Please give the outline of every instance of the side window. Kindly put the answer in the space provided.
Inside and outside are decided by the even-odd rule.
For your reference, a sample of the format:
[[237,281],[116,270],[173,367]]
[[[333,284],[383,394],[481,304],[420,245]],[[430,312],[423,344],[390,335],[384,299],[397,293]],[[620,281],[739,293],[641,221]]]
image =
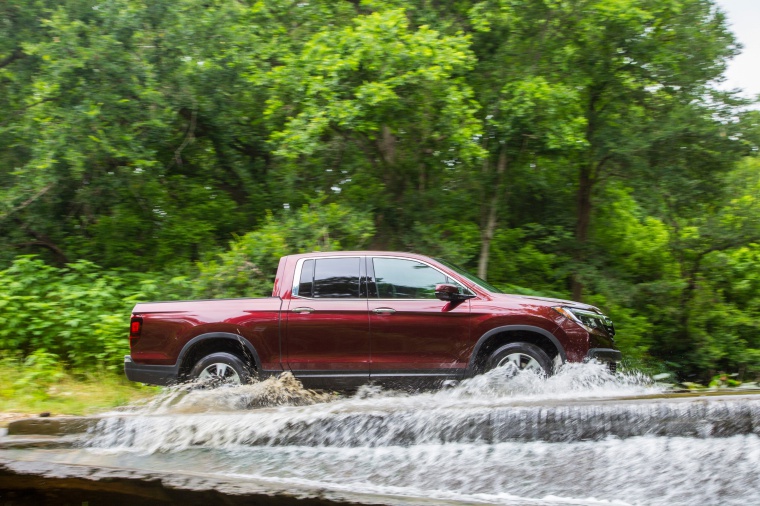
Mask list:
[[360,298],[360,257],[354,257],[338,258],[312,259],[304,261],[299,282],[298,295],[303,297],[324,298]]
[[387,258],[374,258],[373,263],[377,297],[383,299],[397,298],[406,299],[435,299],[435,288],[437,284],[453,282],[450,278],[429,266],[420,262],[412,260]]
[[304,260],[302,267],[301,274],[299,282],[297,295],[304,297],[313,297],[314,262],[315,263],[314,259]]

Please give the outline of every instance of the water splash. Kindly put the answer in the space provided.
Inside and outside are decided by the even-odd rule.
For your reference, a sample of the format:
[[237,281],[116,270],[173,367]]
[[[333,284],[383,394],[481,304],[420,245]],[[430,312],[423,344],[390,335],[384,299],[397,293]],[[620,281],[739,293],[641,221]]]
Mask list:
[[439,504],[566,505],[731,505],[760,504],[760,396],[651,399],[667,389],[639,373],[613,374],[600,364],[568,364],[548,379],[529,372],[513,374],[503,368],[462,382],[451,389],[410,394],[367,385],[352,395],[339,396],[306,390],[289,374],[252,385],[212,390],[169,389],[147,405],[133,408],[130,412],[105,417],[81,441],[82,449],[59,457],[106,465],[209,474],[241,483],[247,480],[284,487],[301,486],[347,493],[374,494],[390,504]]
[[336,394],[305,389],[301,383],[288,371],[280,375],[246,385],[228,386],[209,388],[202,382],[188,383],[167,388],[160,394],[146,403],[122,410],[122,412],[131,412],[135,414],[186,414],[210,412],[225,412],[246,410],[277,406],[303,406],[327,402],[337,398]]
[[[641,376],[612,375],[599,364],[582,364],[564,368],[554,377],[543,378],[529,372],[510,375],[499,369],[463,382],[459,386],[446,390],[412,394],[369,386],[350,396],[341,397],[305,390],[289,373],[257,384],[237,387],[185,392],[180,398],[172,391],[148,407],[133,412],[131,416],[112,416],[102,419],[84,444],[93,447],[122,449],[147,453],[160,452],[180,452],[190,448],[231,448],[241,446],[404,446],[435,443],[500,442],[518,439],[556,441],[603,438],[609,435],[628,437],[642,433],[642,425],[654,423],[660,431],[674,434],[706,432],[702,429],[674,427],[672,420],[683,416],[708,420],[715,418],[710,410],[685,412],[677,406],[670,408],[671,414],[664,417],[661,408],[633,407],[617,408],[612,405],[606,408],[567,406],[568,400],[576,403],[591,399],[651,394],[663,391]],[[615,424],[615,420],[625,420],[625,424]]]
[[515,374],[508,368],[498,368],[462,382],[457,388],[443,392],[441,396],[449,395],[457,399],[468,398],[478,398],[486,396],[490,399],[502,399],[510,401],[537,401],[558,400],[571,398],[578,399],[627,397],[662,393],[667,388],[656,384],[651,378],[637,371],[622,373],[611,373],[605,364],[593,362],[589,363],[565,363],[554,376],[544,377],[532,371],[525,371]]
[[121,409],[120,413],[146,414],[198,413],[240,411],[281,406],[305,406],[327,403],[336,404],[328,409],[336,410],[375,409],[434,409],[452,405],[476,407],[548,402],[553,400],[574,399],[612,398],[660,394],[667,388],[656,384],[649,377],[637,372],[612,374],[603,364],[586,363],[582,364],[566,364],[554,375],[547,378],[526,370],[515,374],[507,368],[496,369],[466,380],[451,388],[434,391],[410,392],[386,389],[374,384],[362,386],[353,394],[341,394],[307,389],[289,372],[247,385],[208,388],[202,383],[189,383],[167,388],[147,402]]

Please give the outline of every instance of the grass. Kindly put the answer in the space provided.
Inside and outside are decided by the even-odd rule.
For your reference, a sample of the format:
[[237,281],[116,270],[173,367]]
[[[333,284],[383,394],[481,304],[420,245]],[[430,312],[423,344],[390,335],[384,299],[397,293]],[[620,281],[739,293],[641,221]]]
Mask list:
[[2,358],[0,362],[0,412],[21,413],[35,415],[48,411],[52,415],[87,415],[134,403],[139,400],[154,395],[159,391],[159,387],[149,387],[128,381],[120,372],[102,369],[94,373],[80,374],[65,371],[57,361],[33,360],[27,359],[23,361],[13,358]]

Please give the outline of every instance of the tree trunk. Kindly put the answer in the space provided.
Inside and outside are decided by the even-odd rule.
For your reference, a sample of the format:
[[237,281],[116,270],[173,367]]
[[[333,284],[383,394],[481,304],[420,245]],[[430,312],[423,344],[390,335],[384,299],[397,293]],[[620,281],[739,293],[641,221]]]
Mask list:
[[[580,264],[584,262],[586,253],[585,250],[589,232],[591,218],[592,206],[591,198],[593,187],[592,168],[590,163],[581,165],[579,177],[579,186],[577,196],[577,218],[575,236],[577,244],[576,262]],[[573,300],[582,302],[584,286],[577,271],[573,274],[571,283]]]
[[499,153],[499,157],[497,163],[497,182],[496,187],[489,201],[481,231],[481,249],[478,266],[478,276],[482,279],[487,279],[487,274],[491,243],[498,223],[497,216],[499,205],[503,197],[502,194],[507,165],[506,147],[502,146]]
[[491,202],[489,208],[485,226],[481,232],[481,248],[478,266],[478,276],[482,279],[487,279],[487,273],[490,251],[490,247],[497,224],[496,213],[496,197],[494,197]]

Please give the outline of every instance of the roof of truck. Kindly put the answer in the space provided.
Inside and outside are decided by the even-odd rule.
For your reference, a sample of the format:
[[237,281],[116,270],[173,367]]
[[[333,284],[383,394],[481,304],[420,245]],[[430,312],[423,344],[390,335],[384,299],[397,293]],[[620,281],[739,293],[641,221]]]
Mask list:
[[409,258],[426,259],[432,259],[432,257],[415,253],[392,251],[366,250],[359,250],[357,251],[338,251],[316,252],[312,252],[288,255],[288,257],[296,259],[307,257],[311,258],[316,257],[345,256],[401,256]]

